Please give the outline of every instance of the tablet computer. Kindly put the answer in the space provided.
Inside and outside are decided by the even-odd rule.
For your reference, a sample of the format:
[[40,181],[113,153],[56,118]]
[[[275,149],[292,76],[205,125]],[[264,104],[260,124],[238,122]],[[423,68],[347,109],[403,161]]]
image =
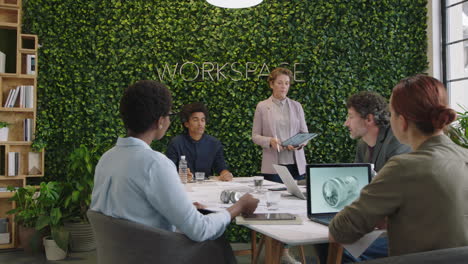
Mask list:
[[317,133],[299,133],[281,143],[282,146],[286,146],[291,145],[295,147],[299,146],[306,143],[308,141],[312,139],[318,135]]

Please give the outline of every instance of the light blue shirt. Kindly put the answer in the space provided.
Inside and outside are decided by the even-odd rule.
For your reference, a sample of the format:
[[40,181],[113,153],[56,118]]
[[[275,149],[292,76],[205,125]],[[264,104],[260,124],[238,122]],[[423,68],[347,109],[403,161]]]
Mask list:
[[164,155],[151,149],[148,144],[136,137],[118,138],[117,144],[103,155],[96,167],[92,196],[91,209],[113,217],[126,219],[146,225],[174,232],[176,228],[193,240],[198,241],[212,240],[220,237],[231,220],[229,212],[225,211],[204,215],[198,212],[190,200],[180,180],[174,163]]

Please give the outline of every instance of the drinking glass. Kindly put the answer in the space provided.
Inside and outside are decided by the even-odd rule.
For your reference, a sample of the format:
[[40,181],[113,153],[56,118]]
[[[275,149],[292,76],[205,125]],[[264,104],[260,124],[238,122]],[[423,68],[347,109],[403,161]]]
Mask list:
[[268,210],[275,210],[279,209],[279,204],[281,196],[281,193],[276,191],[270,191],[266,193],[266,202]]
[[254,182],[255,192],[260,193],[262,192],[262,188],[264,177],[262,176],[255,176],[253,177]]
[[203,172],[196,172],[195,175],[196,182],[201,184],[201,182],[202,184],[205,178],[205,173]]

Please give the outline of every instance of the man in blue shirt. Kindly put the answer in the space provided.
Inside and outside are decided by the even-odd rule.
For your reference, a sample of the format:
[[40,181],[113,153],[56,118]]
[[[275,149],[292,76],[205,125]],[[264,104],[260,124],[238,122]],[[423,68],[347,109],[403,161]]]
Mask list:
[[223,147],[220,141],[214,137],[204,133],[208,116],[208,110],[204,104],[198,102],[186,105],[181,109],[180,117],[186,133],[174,137],[170,142],[166,154],[168,158],[172,160],[177,167],[181,156],[184,155],[187,161],[189,170],[189,178],[192,178],[192,172],[204,172],[206,177],[215,173],[219,175],[218,179],[224,181],[228,181],[232,180],[232,173],[227,169],[227,165],[224,158]]

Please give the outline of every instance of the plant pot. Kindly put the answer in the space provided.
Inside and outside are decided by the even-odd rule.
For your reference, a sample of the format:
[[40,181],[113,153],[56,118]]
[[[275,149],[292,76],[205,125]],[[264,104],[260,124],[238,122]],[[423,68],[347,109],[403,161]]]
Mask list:
[[48,260],[61,260],[66,258],[67,254],[67,252],[61,249],[52,238],[53,237],[48,236],[43,238],[43,242],[46,254],[47,261]]
[[4,128],[0,128],[0,141],[8,141],[9,129],[8,127],[2,127]]
[[94,233],[92,227],[90,223],[74,223],[70,222],[65,224],[65,228],[70,234],[70,248],[72,252],[77,252],[90,251],[96,249],[96,245]]
[[21,246],[27,254],[35,254],[41,252],[43,248],[42,236],[43,235],[34,228],[26,227],[19,225],[19,241]]

